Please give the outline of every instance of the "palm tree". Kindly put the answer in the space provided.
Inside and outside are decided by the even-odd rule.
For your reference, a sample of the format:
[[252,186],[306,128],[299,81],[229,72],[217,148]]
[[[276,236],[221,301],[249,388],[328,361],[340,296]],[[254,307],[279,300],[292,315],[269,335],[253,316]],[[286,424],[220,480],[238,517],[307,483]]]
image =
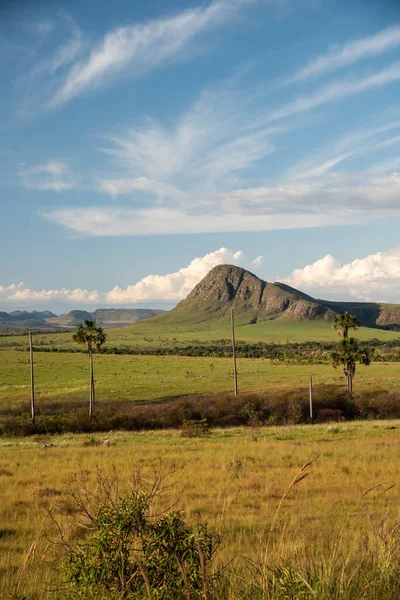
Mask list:
[[90,389],[89,412],[89,417],[91,418],[93,414],[94,396],[95,390],[93,368],[93,359],[92,355],[93,349],[99,350],[102,344],[104,344],[106,340],[106,335],[101,327],[97,327],[95,321],[85,319],[84,324],[80,324],[75,334],[73,334],[73,340],[78,343],[87,345],[89,358],[90,374]]
[[352,315],[347,311],[342,314],[335,316],[333,324],[333,328],[337,330],[339,335],[343,337],[344,340],[348,339],[349,330],[352,329],[356,332],[361,325],[360,320],[356,316]]
[[331,355],[332,364],[335,368],[340,365],[342,365],[344,374],[347,378],[347,389],[350,396],[352,396],[353,388],[353,381],[355,374],[357,363],[367,366],[370,365],[373,359],[374,349],[362,348],[356,338],[343,338]]

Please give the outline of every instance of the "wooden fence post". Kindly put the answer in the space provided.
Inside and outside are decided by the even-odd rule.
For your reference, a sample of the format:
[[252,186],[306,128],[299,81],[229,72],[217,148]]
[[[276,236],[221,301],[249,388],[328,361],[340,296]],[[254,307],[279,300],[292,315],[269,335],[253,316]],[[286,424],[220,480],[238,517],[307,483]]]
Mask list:
[[310,413],[310,419],[312,425],[313,423],[313,379],[312,374],[309,379],[309,393]]
[[34,425],[35,421],[35,404],[34,381],[34,369],[33,354],[32,333],[33,332],[29,331],[29,336],[30,358],[30,368],[31,390],[31,414],[32,422]]
[[235,336],[234,327],[234,311],[232,307],[231,312],[231,317],[232,339],[232,352],[233,358],[234,380],[234,395],[237,397],[238,393],[237,372],[236,359]]

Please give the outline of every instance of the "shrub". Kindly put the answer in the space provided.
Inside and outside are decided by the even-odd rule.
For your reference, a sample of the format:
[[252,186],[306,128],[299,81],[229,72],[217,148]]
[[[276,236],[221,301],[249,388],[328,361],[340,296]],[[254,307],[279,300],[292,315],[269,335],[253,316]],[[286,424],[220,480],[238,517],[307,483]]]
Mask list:
[[210,435],[210,429],[206,419],[200,420],[185,420],[181,428],[181,437],[188,437],[192,438],[197,437],[204,437]]
[[[184,512],[170,511],[154,517],[152,507],[154,501],[161,489],[163,477],[157,477],[156,484],[146,493],[137,482],[128,495],[120,497],[118,493],[118,484],[115,473],[109,477],[99,473],[96,493],[90,492],[87,479],[79,482],[82,487],[73,492],[72,497],[79,510],[77,537],[66,544],[67,554],[62,566],[67,587],[63,597],[73,600],[92,598],[108,600],[150,598],[160,600],[183,600],[189,598],[200,600],[211,596],[214,578],[211,573],[211,564],[220,542],[219,534],[210,530],[205,522],[194,528],[187,524]],[[98,502],[93,505],[94,497]]]

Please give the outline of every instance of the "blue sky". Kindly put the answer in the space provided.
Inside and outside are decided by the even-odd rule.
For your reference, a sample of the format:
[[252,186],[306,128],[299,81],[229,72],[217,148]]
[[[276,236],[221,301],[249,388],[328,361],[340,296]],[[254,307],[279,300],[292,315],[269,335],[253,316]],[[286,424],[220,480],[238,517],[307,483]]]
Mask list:
[[215,265],[225,261],[245,266],[269,281],[280,279],[320,297],[396,301],[400,291],[400,7],[395,0],[248,0],[113,2],[80,2],[68,0],[62,3],[6,3],[0,14],[0,158],[1,213],[0,228],[0,310],[50,308],[58,312],[78,306],[173,306]]

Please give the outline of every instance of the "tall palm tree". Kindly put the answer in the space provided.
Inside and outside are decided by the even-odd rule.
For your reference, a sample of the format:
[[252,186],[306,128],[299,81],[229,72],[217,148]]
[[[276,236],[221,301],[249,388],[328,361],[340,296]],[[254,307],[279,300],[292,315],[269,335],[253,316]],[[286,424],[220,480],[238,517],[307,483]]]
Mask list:
[[352,396],[353,388],[353,380],[355,375],[357,362],[362,365],[369,366],[374,358],[374,349],[364,348],[362,349],[357,339],[351,337],[342,339],[331,354],[332,366],[336,367],[340,365],[343,367],[343,372],[347,379],[347,390],[350,396]]
[[344,337],[342,339],[348,339],[350,329],[357,331],[360,326],[361,326],[361,322],[356,316],[352,315],[347,311],[342,314],[335,316],[333,324],[333,328],[337,330],[339,335]]
[[96,326],[96,322],[91,320],[85,320],[84,325],[80,324],[75,334],[73,334],[73,340],[80,344],[88,345],[87,346],[89,358],[90,376],[90,389],[89,412],[89,417],[91,418],[93,414],[93,410],[95,390],[93,368],[93,349],[99,350],[102,344],[104,344],[106,340],[106,334],[102,328]]

